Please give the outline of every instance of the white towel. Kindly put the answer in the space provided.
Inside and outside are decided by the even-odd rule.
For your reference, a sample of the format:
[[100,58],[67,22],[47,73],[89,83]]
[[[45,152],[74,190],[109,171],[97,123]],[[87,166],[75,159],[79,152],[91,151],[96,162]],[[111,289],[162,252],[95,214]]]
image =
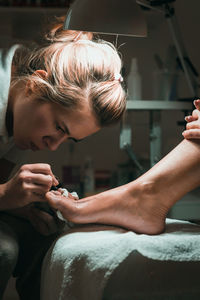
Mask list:
[[[65,219],[60,211],[58,211],[60,210],[56,211],[57,217],[61,220],[66,222],[69,226],[70,229],[73,225],[73,223],[69,222],[67,222],[69,221]],[[62,193],[63,196],[68,197],[69,193],[67,189],[65,188],[59,188],[59,189]],[[74,191],[75,192],[70,192],[71,195],[76,198],[79,199],[78,194]]]
[[108,279],[114,271],[133,251],[137,251],[146,257],[157,260],[188,261],[200,261],[200,226],[189,222],[167,219],[165,232],[159,235],[150,236],[145,234],[138,234],[118,228],[109,226],[93,225],[74,228],[61,236],[55,243],[48,252],[45,258],[43,265],[41,287],[41,300],[101,300],[104,288]]

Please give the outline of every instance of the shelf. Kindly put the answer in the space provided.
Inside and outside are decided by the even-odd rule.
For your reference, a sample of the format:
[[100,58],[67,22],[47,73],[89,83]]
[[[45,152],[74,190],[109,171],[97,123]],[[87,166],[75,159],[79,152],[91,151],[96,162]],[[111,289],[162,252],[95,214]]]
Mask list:
[[192,110],[193,108],[193,103],[191,102],[170,101],[149,100],[128,100],[127,103],[127,110]]

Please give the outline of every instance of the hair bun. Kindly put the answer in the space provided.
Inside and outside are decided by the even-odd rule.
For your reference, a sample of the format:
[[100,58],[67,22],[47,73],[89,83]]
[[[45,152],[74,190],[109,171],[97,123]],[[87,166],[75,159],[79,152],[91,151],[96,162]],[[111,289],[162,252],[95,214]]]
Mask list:
[[70,30],[64,30],[63,28],[65,17],[66,16],[62,16],[60,17],[56,17],[56,21],[52,24],[51,24],[48,32],[45,36],[46,39],[52,43],[55,42],[73,42],[79,40],[92,40],[93,38],[93,33],[89,32],[80,31]]

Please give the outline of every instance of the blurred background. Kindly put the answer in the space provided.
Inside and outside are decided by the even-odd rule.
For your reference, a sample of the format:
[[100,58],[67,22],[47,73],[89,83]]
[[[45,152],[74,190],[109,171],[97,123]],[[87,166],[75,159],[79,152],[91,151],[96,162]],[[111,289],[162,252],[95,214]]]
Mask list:
[[[127,182],[138,177],[143,172],[153,165],[150,160],[150,145],[152,138],[150,132],[152,124],[152,111],[147,108],[140,109],[127,109],[126,120],[129,129],[128,138],[131,144],[132,155],[136,158],[136,164],[125,150],[120,147],[120,124],[111,128],[107,128],[79,143],[75,143],[71,141],[64,144],[55,152],[44,151],[30,154],[27,162],[45,162],[51,164],[53,171],[63,185],[78,192],[81,197],[95,193]],[[101,37],[114,43],[121,54],[124,65],[122,73],[129,92],[129,101],[134,103],[135,99],[141,102],[147,100],[152,101],[156,100],[163,101],[179,101],[183,103],[188,103],[190,109],[172,109],[159,111],[159,125],[160,135],[158,141],[160,148],[160,156],[158,160],[176,146],[183,139],[181,134],[185,127],[184,116],[191,111],[194,98],[189,89],[183,72],[180,67],[175,64],[176,55],[171,34],[164,14],[146,9],[144,12],[148,28],[148,34],[147,38],[102,35]],[[66,0],[32,0],[12,0],[8,1],[0,0],[0,47],[7,47],[15,43],[40,43],[45,27],[55,16],[65,15],[71,2]],[[197,72],[200,70],[200,61],[199,57],[200,47],[200,42],[197,34],[200,27],[200,20],[199,16],[200,2],[196,0],[175,0],[173,4],[184,44],[189,57]],[[167,67],[172,68],[175,87],[171,98],[167,98],[160,89],[163,73],[162,68],[166,69]],[[132,96],[132,88],[135,84],[137,88],[137,94]],[[142,168],[138,168],[137,161]]]

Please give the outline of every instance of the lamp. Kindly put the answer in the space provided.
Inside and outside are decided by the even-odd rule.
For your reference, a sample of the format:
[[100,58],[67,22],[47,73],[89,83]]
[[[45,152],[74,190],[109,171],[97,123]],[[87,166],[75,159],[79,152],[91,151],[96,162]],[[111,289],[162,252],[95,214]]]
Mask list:
[[65,20],[64,29],[78,30],[104,34],[113,34],[129,36],[141,37],[145,37],[147,34],[147,29],[145,19],[142,10],[135,0],[79,0],[75,0],[70,7]]

